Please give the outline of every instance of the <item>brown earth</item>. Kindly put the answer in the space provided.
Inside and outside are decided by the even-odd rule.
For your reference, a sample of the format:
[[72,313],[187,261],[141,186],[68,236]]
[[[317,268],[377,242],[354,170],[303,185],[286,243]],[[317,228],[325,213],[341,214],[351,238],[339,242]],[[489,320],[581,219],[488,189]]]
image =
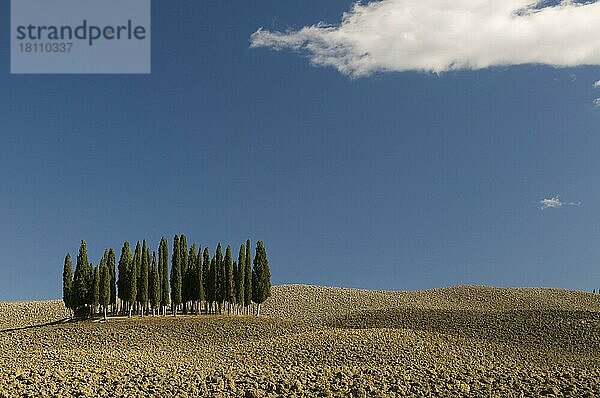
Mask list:
[[507,289],[484,287],[458,287],[411,292],[387,292],[297,285],[273,287],[273,296],[263,307],[265,317],[239,316],[190,316],[111,319],[106,323],[89,321],[56,323],[65,313],[61,302],[0,303],[0,397],[41,396],[175,396],[368,397],[408,396],[530,397],[545,396],[585,397],[600,396],[600,295],[556,289]]

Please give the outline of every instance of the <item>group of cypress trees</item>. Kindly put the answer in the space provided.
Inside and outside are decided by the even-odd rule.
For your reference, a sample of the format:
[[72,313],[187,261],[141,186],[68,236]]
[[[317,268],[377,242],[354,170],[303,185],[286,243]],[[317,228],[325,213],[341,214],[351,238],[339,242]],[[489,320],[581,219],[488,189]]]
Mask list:
[[72,266],[72,262],[70,254],[66,255],[64,263],[63,276],[63,300],[67,308],[77,315],[93,314],[101,305],[105,318],[108,308],[112,306],[114,313],[114,307],[116,303],[116,289],[115,282],[116,278],[115,269],[115,254],[113,249],[106,249],[98,266],[94,267],[88,260],[86,241],[82,241],[76,263],[75,273],[73,275]]
[[217,244],[216,252],[211,258],[209,249],[193,244],[188,248],[186,235],[175,235],[169,273],[169,251],[167,239],[163,237],[160,242],[157,253],[150,250],[145,240],[137,243],[133,255],[128,241],[124,241],[117,267],[115,252],[112,248],[106,250],[98,265],[94,267],[88,260],[86,241],[81,241],[74,274],[70,253],[65,256],[63,275],[63,301],[75,317],[91,316],[101,312],[105,320],[108,313],[126,315],[152,313],[166,315],[169,310],[174,316],[178,313],[190,314],[231,313],[260,315],[260,306],[271,294],[270,270],[263,241],[257,241],[255,257],[252,262],[250,239],[240,246],[237,260],[233,260],[231,246],[226,246],[224,258],[221,243]]

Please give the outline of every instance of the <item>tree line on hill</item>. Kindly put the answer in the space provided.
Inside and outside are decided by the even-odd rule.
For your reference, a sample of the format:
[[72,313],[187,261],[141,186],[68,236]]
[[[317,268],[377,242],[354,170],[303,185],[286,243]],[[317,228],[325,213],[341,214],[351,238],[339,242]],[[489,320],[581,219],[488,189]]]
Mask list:
[[265,247],[262,241],[257,242],[255,255],[252,262],[250,239],[240,246],[237,260],[233,259],[231,247],[227,245],[224,257],[220,242],[215,253],[211,258],[209,249],[192,244],[188,250],[187,238],[184,234],[174,236],[170,270],[167,238],[161,238],[157,253],[151,252],[145,240],[137,243],[133,254],[128,241],[124,242],[118,263],[113,248],[106,249],[97,267],[88,261],[87,243],[82,239],[74,271],[71,256],[68,252],[64,260],[63,277],[63,301],[73,316],[86,317],[101,313],[106,320],[109,311],[112,315],[157,314],[167,315],[169,311],[174,317],[177,313],[192,314],[221,314],[226,310],[228,314],[260,314],[260,306],[271,294],[271,276]]

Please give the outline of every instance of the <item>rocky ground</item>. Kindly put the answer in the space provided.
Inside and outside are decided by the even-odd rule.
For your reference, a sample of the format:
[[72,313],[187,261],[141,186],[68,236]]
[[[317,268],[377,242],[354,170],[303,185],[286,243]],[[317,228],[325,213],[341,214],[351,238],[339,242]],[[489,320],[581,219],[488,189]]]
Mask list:
[[[273,289],[273,297],[263,306],[264,318],[244,316],[191,316],[112,319],[107,322],[77,322],[53,323],[65,315],[60,302],[0,303],[0,397],[37,396],[155,396],[328,397],[387,397],[391,396],[472,397],[536,397],[541,396],[600,397],[600,295],[552,289],[506,289],[479,287],[458,287],[416,292],[384,292],[308,286],[281,286]],[[23,328],[36,323],[45,326]]]

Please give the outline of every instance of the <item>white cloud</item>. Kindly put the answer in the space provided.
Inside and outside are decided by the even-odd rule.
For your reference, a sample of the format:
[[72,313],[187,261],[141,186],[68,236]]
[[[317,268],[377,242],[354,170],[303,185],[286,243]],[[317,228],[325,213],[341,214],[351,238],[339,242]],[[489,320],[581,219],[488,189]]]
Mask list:
[[559,208],[563,206],[572,206],[577,207],[581,206],[581,202],[562,202],[559,197],[560,196],[553,196],[555,197],[547,198],[543,199],[539,201],[540,206],[541,210],[543,210],[551,208]]
[[530,0],[382,0],[365,3],[356,3],[350,11],[343,13],[340,25],[330,25],[322,23],[283,32],[258,29],[250,38],[250,47],[268,47],[276,50],[291,49],[307,53],[313,65],[332,66],[342,73],[354,77],[364,76],[376,72],[414,70],[436,72],[464,69],[478,69],[496,66],[524,64],[544,64],[560,67],[569,67],[581,65],[600,65],[600,2],[577,3],[565,0],[554,6],[543,6],[547,1],[532,5]]
[[600,98],[597,98],[593,100],[593,102],[595,106],[600,108]]
[[563,204],[560,200],[558,196],[555,197],[543,199],[540,201],[541,209],[544,210],[550,208],[558,208],[562,206]]
[[600,88],[600,80],[595,82],[594,81],[593,87],[596,88]]

